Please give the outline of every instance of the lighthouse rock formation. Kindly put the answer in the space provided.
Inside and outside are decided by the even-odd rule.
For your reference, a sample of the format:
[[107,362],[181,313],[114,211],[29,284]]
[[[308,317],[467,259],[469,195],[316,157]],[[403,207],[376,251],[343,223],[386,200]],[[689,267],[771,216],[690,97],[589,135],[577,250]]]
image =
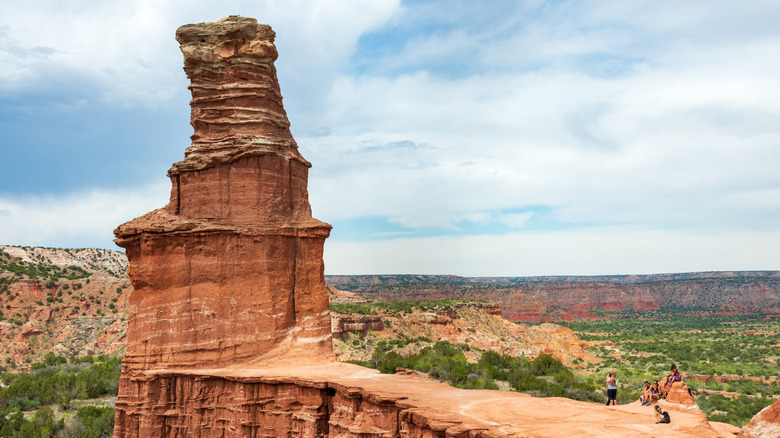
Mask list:
[[154,368],[182,368],[223,366],[255,360],[272,352],[302,345],[311,357],[325,360],[331,356],[328,300],[323,278],[322,248],[331,226],[312,218],[307,193],[307,174],[310,164],[301,156],[291,135],[273,63],[277,56],[271,28],[248,19],[228,19],[220,22],[183,26],[177,31],[192,92],[192,125],[195,131],[184,160],[174,164],[167,174],[173,183],[169,205],[120,226],[115,232],[117,245],[126,248],[134,290],[131,298],[125,370],[128,376]]
[[173,185],[169,204],[120,226],[115,231],[117,245],[126,248],[134,290],[129,299],[127,343],[116,407],[114,437],[497,437],[520,436],[718,436],[700,412],[685,406],[673,412],[672,425],[656,425],[647,409],[634,405],[612,407],[563,399],[537,399],[524,394],[494,391],[465,391],[407,374],[383,375],[374,370],[336,362],[332,351],[330,322],[322,256],[330,226],[311,217],[307,191],[308,163],[300,154],[290,131],[273,63],[277,56],[272,29],[249,18],[231,17],[216,22],[181,26],[175,34],[184,55],[185,72],[190,80],[193,136],[184,158],[167,172]]

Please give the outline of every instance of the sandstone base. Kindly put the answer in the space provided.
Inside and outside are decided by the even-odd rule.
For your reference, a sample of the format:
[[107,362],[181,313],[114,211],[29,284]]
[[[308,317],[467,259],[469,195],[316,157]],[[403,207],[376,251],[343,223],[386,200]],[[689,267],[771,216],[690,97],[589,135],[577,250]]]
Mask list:
[[682,380],[677,382],[673,382],[671,387],[666,397],[667,401],[690,407],[696,405],[695,401],[690,392],[686,384]]
[[632,437],[664,436],[687,437],[719,437],[699,410],[662,402],[663,408],[671,412],[672,424],[655,424],[652,409],[635,404],[611,407],[559,398],[535,398],[520,393],[480,390],[462,390],[411,375],[384,375],[372,370],[342,362],[302,367],[252,368],[147,372],[144,378],[127,379],[129,387],[117,401],[116,437],[363,437],[511,437],[609,436]]

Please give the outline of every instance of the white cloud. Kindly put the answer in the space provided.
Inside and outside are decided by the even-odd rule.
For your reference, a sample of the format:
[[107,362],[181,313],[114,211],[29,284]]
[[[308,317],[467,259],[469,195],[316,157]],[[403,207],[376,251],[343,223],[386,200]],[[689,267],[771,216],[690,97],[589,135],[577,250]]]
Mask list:
[[[522,25],[516,35],[497,39],[490,28],[469,31],[468,39],[461,29],[413,40],[388,62],[418,64],[423,57],[452,56],[453,48],[463,49],[458,56],[469,56],[475,42],[487,42],[473,61],[474,74],[452,77],[422,70],[397,76],[373,74],[340,77],[331,90],[329,112],[321,117],[331,129],[329,136],[299,137],[302,151],[313,163],[311,191],[315,214],[326,220],[381,214],[404,226],[450,228],[465,215],[535,206],[551,206],[556,220],[580,224],[617,223],[649,227],[704,228],[729,233],[734,229],[777,229],[773,221],[780,213],[774,192],[780,188],[780,175],[775,168],[780,159],[780,129],[775,121],[780,117],[780,58],[770,55],[780,50],[780,33],[768,26],[752,27],[745,16],[779,15],[780,9],[770,5],[738,12],[728,4],[695,20],[701,27],[689,30],[685,17],[693,18],[705,6],[667,9],[636,1],[624,8],[603,4]],[[601,52],[620,59],[633,55],[642,60],[618,76],[600,77],[581,65],[580,57]],[[427,147],[395,153],[375,151],[348,155],[343,153],[364,142],[389,143],[404,139]],[[731,12],[741,18],[741,24],[726,26],[736,37],[709,39]],[[527,68],[537,57],[545,61],[543,68]],[[633,13],[652,9],[646,21]],[[661,25],[667,36],[653,26],[675,15]],[[435,163],[416,168],[411,163]]]
[[94,190],[71,193],[61,197],[54,196],[15,198],[4,196],[0,198],[0,242],[7,244],[56,247],[95,247],[119,250],[112,242],[114,229],[120,224],[167,204],[170,190],[170,182],[163,180],[158,183],[134,189],[112,190]]
[[23,2],[2,2],[0,7],[0,62],[4,67],[0,73],[0,89],[37,88],[67,76],[81,78],[82,82],[96,89],[103,99],[116,104],[141,103],[154,106],[166,103],[177,93],[186,93],[186,79],[181,71],[181,56],[174,34],[177,27],[184,24],[215,20],[233,14],[260,18],[259,22],[271,23],[277,33],[277,42],[283,54],[277,66],[305,89],[305,81],[321,83],[311,71],[316,70],[328,77],[351,52],[360,34],[384,21],[398,9],[398,0],[329,2],[322,0],[298,0],[289,2],[236,0],[218,2],[171,0],[130,0],[114,1],[76,0],[65,2],[53,0],[32,0]]
[[614,227],[563,231],[516,233],[499,236],[452,236],[374,241],[365,243],[327,241],[325,253],[326,274],[448,274],[468,276],[596,275],[689,272],[720,270],[777,270],[777,248],[780,243],[780,232],[763,233],[743,231],[726,236],[715,234],[673,230],[649,230]]

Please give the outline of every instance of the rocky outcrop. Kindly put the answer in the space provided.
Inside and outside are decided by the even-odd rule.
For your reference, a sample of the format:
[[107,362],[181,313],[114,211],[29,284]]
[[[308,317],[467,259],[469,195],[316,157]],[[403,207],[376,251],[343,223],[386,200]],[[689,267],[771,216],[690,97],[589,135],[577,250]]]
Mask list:
[[[445,303],[447,304],[414,307],[407,311],[377,311],[377,315],[364,315],[333,313],[334,349],[339,360],[369,360],[374,352],[374,347],[378,342],[420,338],[424,340],[407,345],[397,352],[403,356],[419,353],[422,349],[439,341],[445,341],[455,344],[465,344],[476,350],[483,351],[490,350],[506,355],[535,357],[542,353],[549,354],[567,364],[572,364],[576,358],[592,363],[599,360],[583,348],[588,344],[578,338],[571,329],[553,324],[526,325],[514,323],[502,317],[500,307],[491,303]],[[469,360],[478,360],[479,356],[468,353]],[[367,339],[357,339],[351,334],[356,334]],[[369,328],[368,321],[378,325]]]
[[170,420],[153,412],[153,395],[137,389],[163,387],[151,371],[235,366],[288,354],[310,363],[333,361],[327,295],[324,284],[322,251],[331,226],[312,218],[306,189],[309,164],[300,154],[290,132],[273,63],[277,56],[272,29],[249,18],[231,17],[218,22],[181,26],[175,34],[184,56],[185,72],[191,81],[193,137],[184,159],[172,166],[168,173],[172,183],[170,204],[119,226],[115,231],[117,245],[125,248],[129,261],[129,276],[135,288],[129,299],[127,343],[117,404],[116,436],[153,436]]
[[691,407],[695,407],[696,404],[692,395],[684,381],[678,381],[672,383],[671,387],[666,395],[666,401],[672,403],[676,403],[680,405]]
[[384,330],[384,325],[380,316],[372,315],[360,315],[345,313],[340,313],[332,312],[331,317],[332,333],[334,338],[340,339],[344,333],[357,334],[365,337],[369,330],[378,331]]
[[771,405],[766,407],[755,416],[742,429],[738,436],[740,438],[767,438],[780,436],[780,399]]
[[[656,424],[651,412],[637,403],[607,408],[600,404],[579,402],[560,398],[537,398],[514,392],[457,389],[409,374],[388,375],[349,364],[335,364],[255,369],[225,369],[202,372],[195,370],[155,374],[134,389],[138,395],[148,398],[150,409],[163,419],[146,429],[151,436],[182,437],[352,437],[370,438],[391,437],[450,437],[467,438],[593,436],[646,437],[661,436],[715,438],[719,436],[698,410],[682,409],[670,403],[663,406],[672,411],[672,424]],[[143,418],[119,413],[116,420],[131,430],[143,430]]]

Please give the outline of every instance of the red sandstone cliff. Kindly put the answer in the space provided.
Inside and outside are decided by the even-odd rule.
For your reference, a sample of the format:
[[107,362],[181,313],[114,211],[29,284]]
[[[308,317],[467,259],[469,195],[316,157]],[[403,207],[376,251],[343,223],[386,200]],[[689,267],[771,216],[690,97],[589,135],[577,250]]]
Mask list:
[[190,81],[193,135],[183,161],[174,164],[168,172],[172,185],[170,204],[116,228],[117,245],[125,247],[130,264],[129,275],[135,288],[129,299],[127,347],[117,403],[115,436],[154,436],[164,429],[165,418],[150,414],[151,391],[162,382],[149,379],[148,371],[234,366],[284,354],[293,348],[309,363],[333,360],[327,294],[324,286],[322,251],[331,226],[312,218],[306,189],[309,164],[300,154],[290,132],[273,62],[277,57],[272,28],[247,18],[231,17],[218,22],[181,26],[176,33],[184,58],[185,71]]

